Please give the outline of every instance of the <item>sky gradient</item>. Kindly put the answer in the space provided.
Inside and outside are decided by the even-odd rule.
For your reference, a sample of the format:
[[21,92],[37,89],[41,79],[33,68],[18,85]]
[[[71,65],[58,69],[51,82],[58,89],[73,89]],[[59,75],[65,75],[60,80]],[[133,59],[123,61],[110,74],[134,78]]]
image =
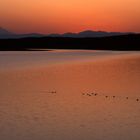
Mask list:
[[140,0],[0,0],[0,26],[8,29],[14,32],[21,33],[35,32],[44,33],[55,33],[74,32],[78,32],[84,30],[99,30],[110,31],[133,32],[140,32]]

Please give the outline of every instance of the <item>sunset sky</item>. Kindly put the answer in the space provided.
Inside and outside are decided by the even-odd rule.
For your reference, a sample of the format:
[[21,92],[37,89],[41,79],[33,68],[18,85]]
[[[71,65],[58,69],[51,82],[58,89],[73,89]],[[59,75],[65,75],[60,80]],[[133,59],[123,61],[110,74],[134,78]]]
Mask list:
[[0,26],[17,33],[39,32],[40,33],[55,33],[74,32],[78,32],[84,30],[100,30],[109,31],[140,32],[140,0],[0,0]]

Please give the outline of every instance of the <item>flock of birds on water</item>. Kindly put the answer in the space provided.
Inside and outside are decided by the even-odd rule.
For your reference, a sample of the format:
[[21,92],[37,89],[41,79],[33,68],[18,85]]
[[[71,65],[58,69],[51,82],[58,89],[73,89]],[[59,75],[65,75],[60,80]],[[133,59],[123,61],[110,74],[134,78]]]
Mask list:
[[[103,95],[100,95],[97,93],[92,92],[92,93],[82,93],[83,96],[103,96]],[[108,95],[106,95],[104,96],[105,98],[110,98],[110,97],[114,99],[117,98],[117,96],[108,96]],[[129,97],[127,96],[127,97],[124,97],[125,99],[127,99],[127,100],[133,97]],[[135,99],[137,102],[140,101],[140,99],[138,98]],[[119,97],[119,96],[118,96]]]
[[[112,98],[114,99],[120,96],[114,96],[116,95],[111,96],[105,95],[99,95],[98,93],[94,92],[90,93],[82,93],[83,96],[96,96],[94,97],[99,96],[104,96],[106,98]],[[47,93],[55,94],[58,92],[55,91],[51,91]],[[125,96],[127,97],[123,97],[127,100],[133,98],[131,97]],[[135,99],[137,102],[140,101],[140,99],[139,98],[135,98]]]

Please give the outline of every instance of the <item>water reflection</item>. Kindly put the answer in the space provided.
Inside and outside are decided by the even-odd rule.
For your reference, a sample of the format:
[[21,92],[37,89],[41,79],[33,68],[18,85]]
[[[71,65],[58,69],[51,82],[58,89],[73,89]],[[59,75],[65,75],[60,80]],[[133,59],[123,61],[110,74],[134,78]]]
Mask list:
[[140,57],[136,56],[124,57],[119,57],[121,58],[91,62],[72,63],[65,65],[59,65],[47,66],[45,65],[34,68],[15,70],[7,72],[0,72],[0,140],[20,140],[18,139],[26,140],[39,140],[37,139],[46,140],[94,140],[103,140],[101,139],[110,140],[133,140],[131,139],[139,140],[140,138],[139,132],[140,128],[140,106],[139,102],[140,92]]

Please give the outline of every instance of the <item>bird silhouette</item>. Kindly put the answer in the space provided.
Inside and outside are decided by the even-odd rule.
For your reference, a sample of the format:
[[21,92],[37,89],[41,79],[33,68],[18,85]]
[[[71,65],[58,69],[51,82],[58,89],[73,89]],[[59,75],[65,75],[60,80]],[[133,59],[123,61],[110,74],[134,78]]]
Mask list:
[[93,94],[96,96],[97,96],[97,93]]

